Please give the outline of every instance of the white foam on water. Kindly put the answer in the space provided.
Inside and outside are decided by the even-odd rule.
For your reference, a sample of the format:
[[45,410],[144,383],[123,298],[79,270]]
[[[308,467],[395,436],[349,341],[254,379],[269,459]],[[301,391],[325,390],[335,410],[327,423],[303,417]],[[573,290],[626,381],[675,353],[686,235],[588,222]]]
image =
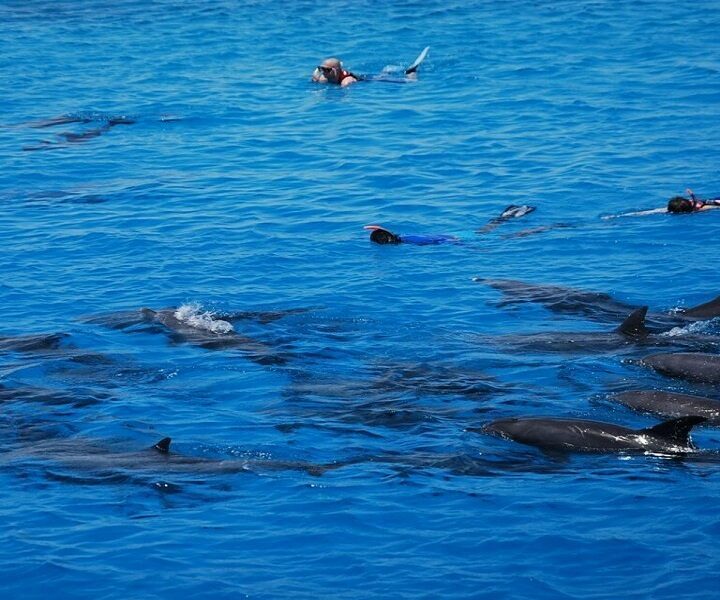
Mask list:
[[673,328],[661,334],[662,336],[669,337],[676,337],[690,334],[707,333],[710,326],[710,321],[697,321],[681,327],[679,326]]
[[197,329],[208,331],[219,334],[226,334],[234,331],[232,324],[227,321],[216,318],[214,314],[210,311],[205,311],[199,303],[182,304],[175,312],[174,315],[177,319]]

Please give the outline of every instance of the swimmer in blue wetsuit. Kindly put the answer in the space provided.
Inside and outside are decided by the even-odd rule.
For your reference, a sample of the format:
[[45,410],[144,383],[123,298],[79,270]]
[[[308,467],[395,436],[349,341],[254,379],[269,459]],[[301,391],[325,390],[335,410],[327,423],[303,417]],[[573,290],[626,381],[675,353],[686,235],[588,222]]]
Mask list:
[[[405,243],[417,245],[434,245],[446,243],[462,243],[461,239],[452,235],[443,234],[421,235],[397,235],[378,225],[368,225],[363,228],[372,232],[370,238],[374,243],[381,244],[398,244]],[[502,213],[499,217],[495,217],[486,225],[482,228],[474,232],[477,234],[483,234],[493,230],[502,223],[511,219],[522,217],[534,211],[535,207],[524,205],[519,206],[515,205],[509,205]]]
[[368,225],[363,228],[371,231],[370,240],[375,243],[383,245],[387,244],[391,244],[395,245],[403,243],[417,245],[433,245],[445,243],[460,243],[460,239],[454,236],[441,234],[429,235],[401,235],[395,234],[384,228],[378,225]]

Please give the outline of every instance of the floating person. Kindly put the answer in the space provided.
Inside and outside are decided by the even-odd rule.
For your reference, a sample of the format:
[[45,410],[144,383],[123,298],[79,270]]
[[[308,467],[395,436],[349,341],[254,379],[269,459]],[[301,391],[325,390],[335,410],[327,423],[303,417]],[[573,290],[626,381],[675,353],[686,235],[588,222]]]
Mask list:
[[377,244],[384,245],[388,244],[397,245],[403,243],[417,245],[434,245],[446,243],[461,243],[461,239],[452,235],[440,234],[405,234],[401,235],[393,233],[381,226],[377,225],[367,225],[363,228],[371,231],[370,240]]
[[[462,243],[462,239],[454,235],[442,234],[426,234],[398,235],[379,225],[367,225],[363,228],[371,231],[370,240],[375,243],[383,245],[387,244],[391,244],[395,245],[403,243],[418,245],[434,245],[446,243]],[[535,207],[524,205],[510,205],[499,216],[492,219],[482,228],[474,232],[477,234],[486,233],[497,227],[502,223],[511,219],[524,216],[534,211]]]
[[404,70],[405,78],[395,78],[389,77],[386,70],[381,75],[375,76],[359,75],[343,68],[343,63],[337,58],[333,57],[325,59],[322,63],[315,68],[311,78],[311,82],[339,85],[344,88],[359,81],[382,81],[396,83],[404,83],[416,79],[417,70],[420,65],[426,58],[430,47],[426,47],[409,67]]
[[637,211],[615,215],[607,215],[600,218],[605,220],[619,217],[636,216],[643,216],[653,214],[684,214],[702,211],[720,207],[720,197],[704,200],[697,197],[691,189],[687,189],[686,193],[689,197],[679,196],[675,196],[670,199],[666,207]]
[[676,196],[670,199],[667,206],[667,212],[674,214],[690,213],[720,207],[720,197],[704,200],[696,197],[694,193],[691,189],[686,189],[689,198],[681,196]]
[[321,64],[317,66],[312,76],[312,82],[334,84],[344,87],[365,79],[364,77],[343,69],[342,62],[336,58],[327,58]]

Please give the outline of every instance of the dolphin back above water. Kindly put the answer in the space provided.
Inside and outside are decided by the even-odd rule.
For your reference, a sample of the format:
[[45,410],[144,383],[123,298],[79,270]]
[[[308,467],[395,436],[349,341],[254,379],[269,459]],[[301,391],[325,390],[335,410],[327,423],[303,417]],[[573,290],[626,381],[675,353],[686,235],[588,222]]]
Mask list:
[[704,353],[657,353],[644,358],[639,362],[665,375],[703,383],[720,383],[720,355]]
[[676,418],[686,416],[701,416],[707,418],[708,424],[720,425],[720,400],[685,394],[658,390],[636,390],[614,394],[609,398],[636,411],[651,413],[667,418]]
[[637,430],[609,423],[587,420],[544,418],[517,418],[503,419],[492,422],[479,429],[470,430],[496,435],[503,438],[547,450],[571,452],[586,452],[593,453],[630,451],[635,452],[668,453],[673,454],[690,452],[695,449],[689,437],[691,429],[696,425],[705,421],[705,417],[691,416],[666,421],[653,427]]
[[708,319],[720,316],[720,296],[719,296],[705,303],[686,309],[680,311],[680,315],[693,319]]

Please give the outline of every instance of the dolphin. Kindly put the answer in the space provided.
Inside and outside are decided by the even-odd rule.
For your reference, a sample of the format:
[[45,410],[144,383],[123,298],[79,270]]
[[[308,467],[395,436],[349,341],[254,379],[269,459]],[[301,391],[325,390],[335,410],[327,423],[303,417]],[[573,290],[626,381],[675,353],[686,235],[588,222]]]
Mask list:
[[46,388],[25,386],[21,387],[11,387],[0,383],[0,404],[7,402],[16,402],[39,403],[49,406],[71,406],[75,408],[82,408],[102,402],[113,401],[114,397],[106,392],[99,392],[80,389],[75,389],[71,392]]
[[614,424],[588,420],[548,418],[513,418],[497,420],[479,428],[471,428],[467,430],[496,435],[506,439],[552,451],[601,453],[606,452],[643,452],[673,454],[691,452],[695,450],[689,436],[691,429],[696,425],[705,421],[705,417],[697,416],[689,416],[665,421],[653,427],[636,430]]
[[716,426],[720,425],[720,400],[685,394],[656,390],[634,390],[613,394],[608,398],[637,411],[651,413],[666,418],[675,418],[687,416],[700,416],[707,418],[707,424]]
[[[524,302],[539,303],[549,310],[557,313],[582,315],[597,320],[617,320],[638,307],[622,302],[605,293],[588,291],[562,286],[528,283],[516,280],[475,277],[474,281],[483,283],[505,294],[505,299],[497,305],[501,307]],[[659,326],[671,327],[683,322],[709,319],[720,316],[720,295],[712,300],[696,306],[667,313],[652,313],[648,318]]]
[[704,353],[658,353],[646,357],[640,360],[640,364],[647,366],[665,375],[702,383],[720,383],[720,355]]
[[672,334],[652,331],[646,325],[647,305],[634,310],[617,328],[607,332],[553,332],[503,336],[492,340],[506,346],[518,347],[527,350],[533,350],[549,352],[565,352],[614,350],[627,346],[689,346],[695,349],[699,346],[714,348],[720,345],[720,337],[701,333],[698,334],[680,329],[673,330]]
[[533,350],[555,352],[570,352],[591,350],[613,349],[627,345],[633,345],[646,342],[651,333],[645,325],[646,305],[635,310],[616,328],[609,332],[553,332],[502,336],[494,340],[504,346],[509,346],[521,348],[525,350]]
[[123,115],[117,116],[95,115],[67,115],[31,124],[29,125],[34,128],[46,128],[64,124],[77,123],[86,123],[97,122],[101,123],[97,127],[80,132],[62,132],[56,135],[66,142],[58,141],[42,140],[37,146],[27,146],[22,148],[23,151],[28,151],[45,150],[64,147],[70,144],[83,142],[98,137],[118,125],[130,125],[137,122],[133,119]]
[[717,297],[705,303],[692,307],[678,311],[681,316],[691,319],[698,320],[714,318],[720,316],[720,296]]
[[261,459],[257,458],[221,460],[170,453],[171,438],[165,437],[150,447],[137,451],[119,451],[108,448],[93,440],[71,439],[53,439],[39,440],[27,445],[0,454],[0,464],[11,465],[24,462],[29,459],[38,459],[49,463],[66,467],[72,470],[90,472],[98,474],[115,473],[127,473],[129,477],[135,474],[188,474],[201,475],[228,474],[248,472],[291,470],[303,471],[314,476],[319,476],[328,471],[345,466],[343,462],[331,463],[325,465],[289,460]]
[[0,336],[0,352],[21,352],[25,353],[58,350],[66,339],[70,337],[68,333],[53,333],[51,334],[35,334],[16,336]]
[[227,330],[213,331],[178,317],[178,312],[173,309],[166,309],[157,311],[144,307],[141,311],[145,317],[146,321],[158,323],[165,327],[171,340],[177,343],[185,343],[212,350],[223,349],[240,349],[251,360],[260,364],[269,365],[279,365],[286,363],[286,358],[274,353],[270,347],[262,343],[239,334],[231,327]]
[[527,302],[539,303],[549,310],[559,313],[570,314],[578,314],[602,321],[623,318],[630,312],[639,307],[619,301],[605,293],[593,292],[561,286],[528,283],[516,280],[502,279],[493,279],[477,277],[473,281],[483,283],[503,293],[506,298],[497,305],[501,307],[512,304]]
[[[287,362],[287,358],[275,352],[266,344],[237,333],[228,321],[215,318],[198,318],[193,313],[185,314],[175,308],[155,310],[145,307],[138,310],[120,312],[82,319],[85,323],[101,324],[114,329],[123,330],[140,325],[147,325],[146,331],[164,333],[175,343],[185,343],[212,350],[227,349],[239,349],[252,361],[265,365],[280,365]],[[250,313],[264,322],[269,322],[277,318],[274,313]],[[232,314],[235,319],[250,318],[241,313]]]

